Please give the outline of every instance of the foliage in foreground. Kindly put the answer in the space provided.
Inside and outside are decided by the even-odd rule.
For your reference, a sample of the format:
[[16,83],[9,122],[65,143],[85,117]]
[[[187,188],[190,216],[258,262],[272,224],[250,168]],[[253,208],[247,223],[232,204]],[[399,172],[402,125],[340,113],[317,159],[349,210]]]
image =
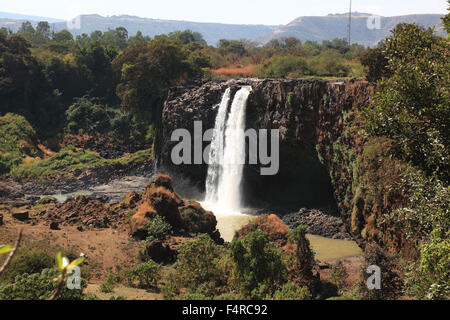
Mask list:
[[272,296],[277,289],[281,287],[286,280],[286,267],[283,263],[282,258],[280,253],[269,240],[268,236],[259,229],[249,234],[243,239],[234,239],[230,246],[230,254],[234,262],[234,266],[231,281],[241,294],[256,299],[262,299],[268,295]]

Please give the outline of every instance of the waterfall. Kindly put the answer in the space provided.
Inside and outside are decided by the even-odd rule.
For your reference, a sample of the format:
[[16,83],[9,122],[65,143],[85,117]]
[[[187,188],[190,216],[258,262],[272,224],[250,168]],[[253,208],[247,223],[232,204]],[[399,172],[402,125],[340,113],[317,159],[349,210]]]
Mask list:
[[224,150],[224,146],[225,126],[228,107],[230,99],[230,88],[227,88],[222,98],[222,100],[219,106],[218,113],[216,117],[214,131],[210,147],[209,158],[209,163],[206,182],[206,196],[205,201],[209,203],[217,202],[218,199],[217,194],[217,190],[219,178],[222,171],[222,167]]
[[214,133],[210,151],[210,164],[208,168],[208,174],[206,182],[206,201],[216,208],[223,214],[232,214],[240,211],[241,207],[241,185],[243,170],[245,159],[245,141],[244,137],[246,113],[246,106],[251,87],[246,86],[240,89],[235,95],[227,118],[226,113],[230,98],[230,94],[229,89],[225,92],[221,102],[216,120]]

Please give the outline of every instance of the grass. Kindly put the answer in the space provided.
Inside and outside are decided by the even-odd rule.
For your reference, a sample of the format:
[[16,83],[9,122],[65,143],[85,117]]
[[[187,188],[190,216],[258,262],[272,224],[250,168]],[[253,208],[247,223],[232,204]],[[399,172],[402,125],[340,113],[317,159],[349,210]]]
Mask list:
[[37,149],[35,146],[36,140],[36,134],[32,127],[24,117],[12,113],[8,113],[4,116],[0,117],[0,174],[9,172],[11,168],[19,164],[27,155],[33,157],[37,156]]
[[54,174],[70,175],[71,171],[75,169],[85,169],[89,167],[98,167],[119,165],[124,166],[128,166],[146,161],[150,158],[153,159],[153,153],[152,149],[140,150],[129,157],[125,157],[116,159],[105,159],[99,156],[96,152],[89,150],[79,150],[72,146],[68,146],[51,157],[21,164],[11,170],[11,176],[18,180],[34,179],[47,177]]

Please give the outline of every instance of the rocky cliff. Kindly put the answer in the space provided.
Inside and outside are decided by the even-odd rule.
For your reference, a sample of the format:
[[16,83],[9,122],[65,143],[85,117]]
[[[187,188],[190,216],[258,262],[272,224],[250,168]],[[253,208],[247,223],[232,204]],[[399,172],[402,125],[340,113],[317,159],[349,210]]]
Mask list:
[[204,188],[207,165],[173,165],[170,156],[172,148],[177,142],[170,142],[171,133],[178,128],[184,128],[193,133],[194,121],[202,121],[203,130],[213,128],[218,105],[226,88],[230,87],[233,95],[242,85],[250,85],[252,89],[247,106],[246,128],[265,129],[280,129],[280,170],[276,176],[261,176],[257,167],[249,165],[245,166],[243,187],[246,204],[261,208],[283,208],[286,212],[303,206],[310,207],[334,206],[341,215],[349,232],[362,243],[369,238],[402,246],[402,240],[379,230],[378,223],[383,212],[402,204],[405,197],[386,187],[392,182],[385,177],[396,180],[401,178],[399,166],[385,155],[385,143],[381,141],[368,141],[359,123],[358,116],[360,108],[369,105],[370,95],[374,88],[365,82],[353,81],[333,81],[313,79],[242,79],[225,82],[209,82],[199,87],[177,88],[172,91],[164,106],[161,157],[161,164],[169,172],[187,180],[201,192]]

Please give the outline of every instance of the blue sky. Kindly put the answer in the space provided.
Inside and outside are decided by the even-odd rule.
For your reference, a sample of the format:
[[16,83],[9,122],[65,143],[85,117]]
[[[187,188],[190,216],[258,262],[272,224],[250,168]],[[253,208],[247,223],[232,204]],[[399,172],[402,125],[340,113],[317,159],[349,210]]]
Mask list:
[[[299,16],[316,15],[325,15],[329,13],[343,13],[348,11],[349,0],[220,0],[85,0],[18,0],[10,1],[2,0],[0,11],[65,19],[70,19],[80,14],[98,13],[104,16],[126,14],[158,19],[185,20],[189,21],[252,24],[286,24]],[[353,11],[364,12],[388,16],[419,13],[435,13],[446,14],[447,0],[353,0]]]

